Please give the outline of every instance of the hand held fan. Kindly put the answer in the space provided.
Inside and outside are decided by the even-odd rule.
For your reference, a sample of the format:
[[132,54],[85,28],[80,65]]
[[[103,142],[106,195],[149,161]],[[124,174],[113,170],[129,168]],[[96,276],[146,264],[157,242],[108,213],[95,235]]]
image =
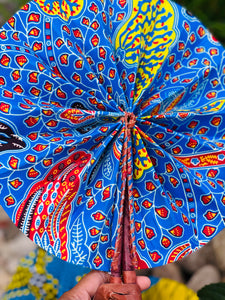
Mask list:
[[[170,0],[98,0],[94,1],[84,0],[33,0],[20,9],[0,30],[0,203],[18,228],[38,245],[53,255],[74,264],[112,273],[112,283],[101,287],[96,296],[100,299],[102,291],[110,297],[141,298],[135,277],[135,270],[155,267],[173,262],[197,250],[224,228],[225,210],[224,181],[225,177],[225,117],[225,53],[223,47],[192,14]],[[122,276],[124,282],[120,293],[118,286]],[[115,290],[113,295],[108,289]]]

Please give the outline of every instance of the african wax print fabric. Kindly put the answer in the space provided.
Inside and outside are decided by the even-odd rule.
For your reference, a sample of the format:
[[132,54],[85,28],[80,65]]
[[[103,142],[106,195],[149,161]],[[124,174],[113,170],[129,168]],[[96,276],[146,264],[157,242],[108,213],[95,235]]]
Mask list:
[[118,248],[117,241],[120,233],[125,187],[129,188],[130,247],[135,268],[148,268],[173,262],[198,249],[224,228],[225,204],[224,186],[225,172],[225,121],[223,116],[225,108],[225,53],[223,47],[192,14],[170,0],[94,0],[44,0],[36,0],[28,3],[0,29],[0,203],[16,225],[40,247],[62,259],[75,264],[95,269],[109,271]]

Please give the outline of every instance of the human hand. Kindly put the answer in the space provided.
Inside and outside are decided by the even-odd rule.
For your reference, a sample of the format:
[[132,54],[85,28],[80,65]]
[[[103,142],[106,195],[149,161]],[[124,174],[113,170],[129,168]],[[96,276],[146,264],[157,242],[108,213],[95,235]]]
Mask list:
[[[91,271],[91,272],[84,276],[76,286],[67,292],[62,295],[59,299],[60,300],[90,300],[95,294],[97,290],[100,285],[105,283],[109,283],[110,278],[110,274],[100,271]],[[150,284],[150,280],[148,277],[144,276],[137,276],[137,283],[142,291],[146,289],[149,288]]]

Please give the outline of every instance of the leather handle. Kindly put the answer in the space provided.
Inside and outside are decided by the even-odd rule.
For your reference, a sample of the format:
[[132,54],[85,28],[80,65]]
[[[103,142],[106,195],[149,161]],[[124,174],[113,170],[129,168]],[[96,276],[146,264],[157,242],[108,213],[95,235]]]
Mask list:
[[110,281],[110,283],[101,285],[98,289],[94,298],[94,300],[140,300],[142,299],[141,295],[141,291],[139,287],[136,283],[136,275],[135,271],[123,271],[123,279],[124,283],[122,283],[122,281],[120,277],[115,277],[111,276]]
[[136,284],[136,275],[135,271],[123,271],[123,282],[127,284]]
[[108,284],[104,284],[99,287],[94,298],[94,300],[141,300],[141,292],[139,286],[136,284],[114,284],[110,283]]

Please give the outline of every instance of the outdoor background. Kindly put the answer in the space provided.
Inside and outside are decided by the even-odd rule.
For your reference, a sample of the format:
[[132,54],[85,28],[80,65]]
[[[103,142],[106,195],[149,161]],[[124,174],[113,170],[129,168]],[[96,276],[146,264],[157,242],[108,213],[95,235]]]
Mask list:
[[[225,229],[205,247],[179,262],[162,267],[156,268],[150,271],[154,276],[167,277],[174,279],[185,284],[189,287],[196,291],[208,283],[221,282],[225,282]],[[36,246],[22,234],[11,222],[0,206],[0,297],[8,283],[10,282],[12,275],[15,271],[19,260]],[[176,2],[186,7],[203,22],[205,26],[209,28],[212,33],[225,45],[225,0],[177,0]],[[23,0],[0,0],[0,26],[12,16],[21,6],[27,2]]]

